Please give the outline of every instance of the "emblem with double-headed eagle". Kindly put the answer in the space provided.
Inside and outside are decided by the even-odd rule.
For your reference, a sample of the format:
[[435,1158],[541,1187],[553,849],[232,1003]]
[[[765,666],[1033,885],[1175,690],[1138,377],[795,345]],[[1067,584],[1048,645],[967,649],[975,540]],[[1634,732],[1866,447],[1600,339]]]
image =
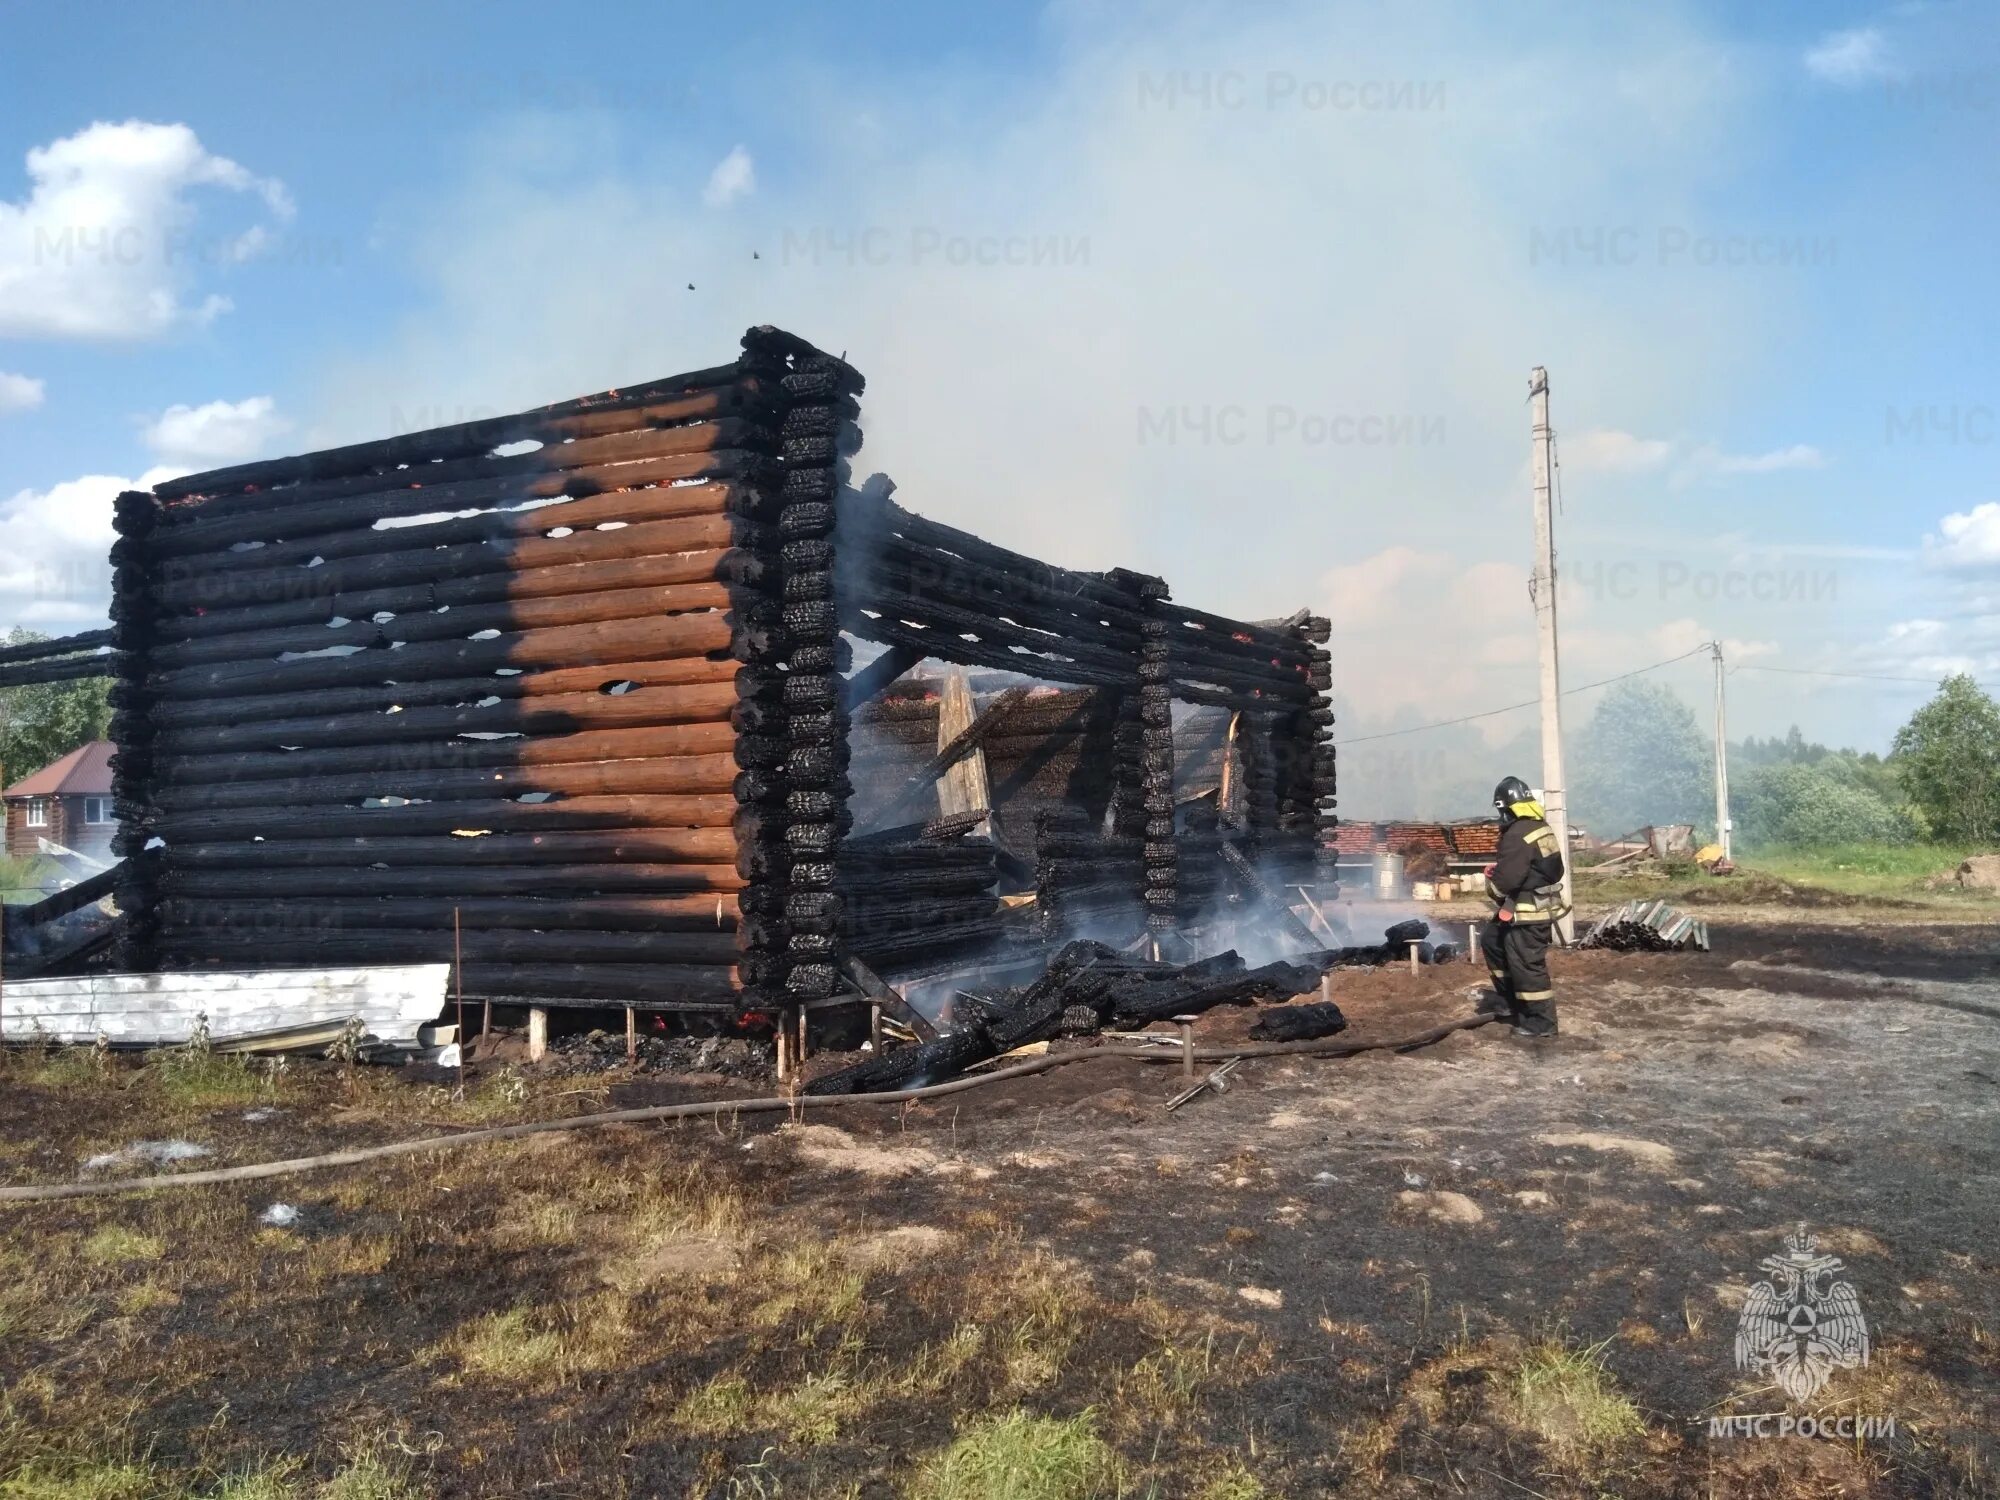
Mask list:
[[1785,1253],[1766,1257],[1758,1266],[1771,1278],[1753,1285],[1741,1313],[1735,1340],[1735,1356],[1738,1369],[1771,1375],[1790,1400],[1802,1402],[1814,1396],[1837,1370],[1867,1366],[1870,1351],[1869,1334],[1852,1283],[1833,1279],[1845,1268],[1840,1258],[1817,1252],[1817,1240],[1802,1223],[1787,1239]]

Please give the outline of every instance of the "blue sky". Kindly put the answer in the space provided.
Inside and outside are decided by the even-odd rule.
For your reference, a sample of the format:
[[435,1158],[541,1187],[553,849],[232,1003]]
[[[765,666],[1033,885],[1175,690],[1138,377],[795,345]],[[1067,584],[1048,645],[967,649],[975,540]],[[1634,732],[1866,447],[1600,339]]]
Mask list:
[[[0,27],[0,623],[79,629],[101,615],[109,495],[137,478],[496,411],[719,360],[748,323],[776,321],[848,354],[870,377],[863,464],[893,474],[907,503],[1064,562],[1162,571],[1188,601],[1258,615],[1310,604],[1336,618],[1339,685],[1357,730],[1440,719],[1532,696],[1524,394],[1530,365],[1550,367],[1563,464],[1566,676],[1583,683],[1724,638],[1734,661],[1732,728],[1883,746],[1924,685],[1755,671],[1767,666],[1925,678],[1965,666],[2000,681],[1994,158],[2000,132],[2000,18],[1989,3],[1527,6],[1420,4],[685,7],[353,4],[334,12],[245,4],[11,9]],[[1705,661],[1662,674],[1700,704]]]

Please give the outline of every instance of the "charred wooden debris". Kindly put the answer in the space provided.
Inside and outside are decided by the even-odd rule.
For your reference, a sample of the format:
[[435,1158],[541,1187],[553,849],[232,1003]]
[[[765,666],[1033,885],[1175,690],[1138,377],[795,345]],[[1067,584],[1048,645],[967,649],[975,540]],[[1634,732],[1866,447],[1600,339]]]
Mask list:
[[[1080,937],[1185,958],[1261,922],[1284,952],[1342,940],[1320,910],[1334,888],[1335,771],[1325,619],[1232,620],[1179,603],[1159,577],[1057,567],[903,509],[886,480],[854,481],[863,377],[851,365],[784,331],[759,327],[729,363],[529,411],[195,475],[117,497],[111,630],[0,652],[0,684],[112,674],[118,917],[111,961],[130,970],[449,962],[467,1000],[711,1013],[720,1025],[781,1025],[921,984],[990,986],[1039,973],[1034,1029],[1086,1004],[1108,1026],[1210,994],[1274,993],[1301,978],[1217,957],[1176,971],[1130,956],[1082,964]],[[987,805],[943,818],[937,788],[977,765]],[[978,1035],[1010,1046],[1018,1023],[995,1011]],[[942,682],[971,718],[947,733]],[[1200,764],[1176,753],[1184,729],[1202,740]]]

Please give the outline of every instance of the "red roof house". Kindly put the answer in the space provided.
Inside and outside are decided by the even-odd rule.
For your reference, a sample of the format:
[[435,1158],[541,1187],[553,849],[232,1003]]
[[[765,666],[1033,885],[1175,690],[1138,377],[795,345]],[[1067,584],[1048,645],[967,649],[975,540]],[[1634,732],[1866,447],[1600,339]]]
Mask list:
[[6,817],[5,848],[8,855],[23,858],[37,854],[41,839],[99,860],[111,859],[110,846],[116,823],[112,808],[110,759],[115,748],[108,740],[89,743],[3,790]]

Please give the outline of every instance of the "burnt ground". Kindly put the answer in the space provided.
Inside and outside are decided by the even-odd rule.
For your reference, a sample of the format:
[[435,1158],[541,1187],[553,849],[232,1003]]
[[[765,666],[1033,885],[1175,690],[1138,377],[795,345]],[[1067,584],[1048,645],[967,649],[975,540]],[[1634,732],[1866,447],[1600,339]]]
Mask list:
[[[0,1309],[0,1495],[199,1495],[250,1471],[276,1495],[975,1496],[1646,1495],[1983,1495],[2000,1493],[2000,935],[1984,925],[1866,924],[1849,915],[1779,922],[1717,916],[1711,955],[1557,954],[1564,1037],[1541,1047],[1484,1027],[1412,1054],[1243,1063],[1230,1090],[1165,1114],[1177,1067],[1101,1059],[907,1108],[594,1130],[247,1185],[4,1209]],[[401,1137],[445,1125],[743,1091],[741,1083],[491,1075],[466,1104],[375,1070],[192,1084],[60,1059],[17,1063],[0,1105],[0,1168],[9,1182],[68,1178],[91,1151],[170,1134],[210,1146],[223,1164]],[[1763,1258],[1801,1221],[1844,1260],[1874,1338],[1871,1361],[1797,1408],[1732,1363],[1737,1309]],[[1095,1482],[1044,1490],[951,1489],[938,1457],[984,1421],[1018,1410],[1077,1422],[1113,1455]],[[1398,1037],[1465,1013],[1481,971],[1469,964],[1338,976],[1352,1037]],[[1712,1414],[1785,1412],[1895,1420],[1895,1434],[1864,1441],[1710,1436]],[[138,1488],[42,1488],[126,1467]],[[1240,1037],[1248,1011],[1206,1017],[1202,1041]],[[304,1211],[291,1229],[256,1223],[274,1198]]]

